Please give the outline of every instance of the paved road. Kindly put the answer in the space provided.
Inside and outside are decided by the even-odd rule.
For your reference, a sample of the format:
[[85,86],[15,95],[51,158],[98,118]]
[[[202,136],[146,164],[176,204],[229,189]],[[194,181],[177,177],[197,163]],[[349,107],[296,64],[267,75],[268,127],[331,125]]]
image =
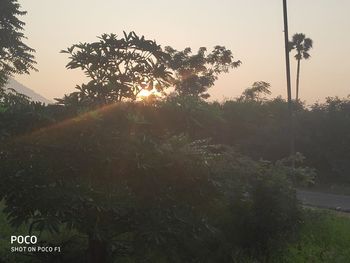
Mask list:
[[302,190],[297,190],[297,196],[300,201],[305,205],[308,205],[323,208],[333,209],[350,213],[350,196],[331,194],[319,192],[306,191]]

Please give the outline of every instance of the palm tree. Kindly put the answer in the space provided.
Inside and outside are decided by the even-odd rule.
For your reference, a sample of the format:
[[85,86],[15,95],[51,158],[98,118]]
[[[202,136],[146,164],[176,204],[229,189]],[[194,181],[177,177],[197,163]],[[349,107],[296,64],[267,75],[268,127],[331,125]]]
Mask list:
[[290,43],[290,50],[296,49],[297,54],[294,56],[297,61],[297,69],[296,90],[296,101],[298,101],[299,97],[299,89],[300,69],[300,63],[302,59],[308,60],[311,57],[309,53],[308,53],[313,46],[313,42],[311,38],[306,38],[305,34],[301,33],[297,33],[293,35],[292,40]]

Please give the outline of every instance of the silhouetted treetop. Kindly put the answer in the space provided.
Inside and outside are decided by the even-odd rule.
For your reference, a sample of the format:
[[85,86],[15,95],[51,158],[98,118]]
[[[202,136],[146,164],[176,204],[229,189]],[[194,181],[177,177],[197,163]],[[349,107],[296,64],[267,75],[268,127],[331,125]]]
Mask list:
[[90,80],[89,82],[75,87],[79,90],[61,99],[57,99],[59,103],[67,105],[102,105],[124,100],[135,100],[142,90],[156,90],[161,93],[165,88],[172,86],[179,95],[205,98],[209,97],[207,90],[214,85],[220,73],[227,72],[232,68],[236,68],[241,64],[241,60],[235,60],[231,51],[222,46],[215,46],[210,53],[205,47],[201,47],[196,54],[192,54],[192,50],[188,47],[182,51],[178,51],[168,46],[163,49],[154,41],[148,40],[143,36],[139,37],[135,32],[125,33],[121,38],[114,34],[103,34],[97,42],[76,44],[60,52],[70,55],[70,62],[65,66],[69,69],[81,68]]
[[97,42],[77,44],[60,52],[69,54],[71,61],[65,66],[69,69],[81,68],[90,80],[88,83],[77,86],[78,91],[66,97],[58,102],[65,103],[77,101],[83,103],[89,103],[106,104],[124,99],[135,100],[139,92],[144,89],[150,90],[155,89],[161,91],[168,86],[171,79],[171,74],[167,69],[165,63],[167,55],[155,41],[145,39],[144,35],[140,37],[134,32],[128,33],[124,32],[124,36],[121,38],[114,34],[103,34]]
[[242,64],[240,60],[235,60],[231,51],[222,46],[215,46],[213,50],[207,55],[207,48],[203,47],[199,48],[196,54],[192,54],[191,48],[186,48],[182,51],[178,51],[168,45],[165,50],[169,55],[169,59],[167,62],[167,66],[174,71],[174,80],[173,84],[177,93],[181,95],[199,96],[203,98],[207,98],[210,96],[207,92],[209,88],[213,86],[220,73],[227,73],[229,69],[237,67]]
[[271,94],[270,87],[271,87],[269,83],[262,81],[257,81],[256,83],[255,81],[251,87],[244,90],[240,98],[238,99],[241,101],[259,101],[262,99],[264,99],[265,98],[260,96],[263,95],[269,95]]
[[0,9],[0,89],[7,82],[8,78],[14,74],[29,74],[29,70],[36,70],[34,66],[35,62],[33,53],[35,50],[26,45],[22,40],[26,38],[23,33],[25,23],[17,18],[20,16],[24,16],[27,12],[20,10],[20,4],[15,0],[1,0]]
[[305,34],[301,33],[297,33],[293,35],[292,39],[293,40],[289,42],[289,45],[290,51],[295,50],[296,50],[295,58],[297,61],[297,66],[296,87],[296,99],[298,102],[299,98],[299,92],[300,74],[301,60],[303,59],[308,60],[311,56],[309,53],[310,49],[314,48],[313,47],[313,40],[309,38],[307,38]]
[[294,57],[298,60],[304,59],[308,59],[310,58],[310,54],[308,53],[313,46],[313,40],[309,38],[307,38],[305,34],[301,33],[297,33],[293,35],[292,40],[289,44],[290,46],[290,50],[296,49],[296,54]]

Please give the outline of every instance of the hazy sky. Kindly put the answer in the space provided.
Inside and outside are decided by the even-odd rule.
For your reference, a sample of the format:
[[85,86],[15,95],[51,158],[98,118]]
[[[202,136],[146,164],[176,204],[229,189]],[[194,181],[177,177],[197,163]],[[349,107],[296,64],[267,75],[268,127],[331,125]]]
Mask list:
[[[101,33],[115,33],[122,36],[122,31],[133,31],[150,39],[154,39],[163,46],[170,45],[177,49],[188,47],[195,49],[201,46],[212,47],[217,44],[223,45],[232,50],[235,57],[243,61],[242,66],[221,77],[211,91],[212,98],[220,100],[237,96],[255,81],[263,80],[271,83],[274,96],[281,95],[285,97],[285,75],[282,0],[167,0],[134,0],[130,1],[108,0],[19,0],[19,2],[28,13],[23,19],[26,23],[25,32],[28,38],[27,43],[37,51],[36,56],[39,72],[26,76],[16,76],[17,80],[48,98],[61,97],[66,93],[73,91],[76,84],[80,84],[85,80],[81,70],[66,70],[65,66],[68,62],[68,57],[58,52],[78,42],[94,41]],[[350,94],[350,15],[350,0],[289,0],[290,35],[300,31],[314,40],[314,48],[311,52],[312,58],[301,65],[301,98],[309,103],[336,95],[343,97]],[[296,61],[292,59],[292,77],[294,90]]]

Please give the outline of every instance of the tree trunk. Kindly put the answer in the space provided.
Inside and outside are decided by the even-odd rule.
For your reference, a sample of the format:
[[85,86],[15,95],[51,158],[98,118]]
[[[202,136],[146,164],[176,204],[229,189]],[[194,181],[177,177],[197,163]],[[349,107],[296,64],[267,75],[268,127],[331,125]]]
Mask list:
[[298,102],[299,98],[299,86],[300,70],[300,61],[302,60],[298,59],[297,68],[297,72],[296,87],[296,102]]
[[103,263],[107,262],[107,243],[103,241],[94,239],[90,236],[89,235],[88,246],[88,263]]

